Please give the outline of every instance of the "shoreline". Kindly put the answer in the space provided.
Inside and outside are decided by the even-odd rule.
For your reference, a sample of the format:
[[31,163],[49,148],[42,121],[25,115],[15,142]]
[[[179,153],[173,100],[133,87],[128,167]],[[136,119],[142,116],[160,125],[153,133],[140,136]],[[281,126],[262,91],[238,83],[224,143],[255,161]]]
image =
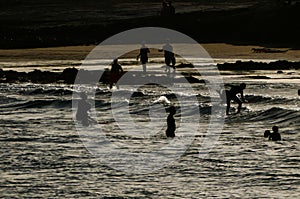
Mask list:
[[[87,84],[91,83],[90,80],[97,79],[100,83],[108,84],[110,80],[110,74],[109,70],[94,70],[78,69],[74,67],[66,67],[62,72],[54,71],[42,71],[39,69],[34,69],[33,71],[25,72],[20,72],[13,70],[6,70],[0,69],[0,83],[35,83],[46,84],[57,83],[74,84],[75,81],[80,70],[81,77],[88,77],[87,79],[77,80],[77,83]],[[279,61],[266,63],[262,62],[255,62],[251,61],[245,62],[237,61],[234,63],[229,63],[217,64],[217,69],[220,71],[229,71],[233,72],[244,71],[250,72],[257,71],[268,71],[266,70],[276,71],[277,69],[277,74],[281,74],[285,73],[281,70],[290,71],[288,70],[299,71],[300,69],[300,62]],[[129,78],[130,80],[135,79],[133,82],[129,81],[122,82],[122,84],[131,84],[137,81],[145,82],[142,80],[146,77],[151,79],[151,82],[170,82],[177,83],[186,82],[181,78],[170,78],[160,74],[167,74],[162,72],[149,71],[145,77],[141,71],[131,71],[132,78]],[[194,66],[189,63],[181,63],[176,65],[177,71],[182,74],[189,83],[205,83],[205,80],[196,78],[202,76],[196,71],[193,70]],[[269,79],[268,77],[264,76],[248,76],[254,79]],[[125,69],[122,75],[123,75],[127,72]],[[103,75],[99,78],[98,77],[101,73]],[[293,72],[289,74],[293,74]]]
[[[56,47],[40,48],[18,49],[0,49],[0,62],[34,61],[45,60],[84,60],[87,55],[97,46],[93,45],[90,45],[88,46],[72,46]],[[208,44],[200,44],[208,53],[212,59],[250,59],[258,60],[260,59],[296,61],[300,61],[300,50],[296,50],[285,48],[276,48],[276,50],[287,50],[287,52],[279,53],[256,53],[251,50],[254,48],[263,48],[262,46],[258,46],[234,45],[223,43],[210,43]],[[163,54],[154,50],[149,53],[149,59],[159,57],[163,57]],[[138,50],[136,50],[127,54],[127,58],[135,58],[138,53]],[[137,49],[140,47],[135,47]]]

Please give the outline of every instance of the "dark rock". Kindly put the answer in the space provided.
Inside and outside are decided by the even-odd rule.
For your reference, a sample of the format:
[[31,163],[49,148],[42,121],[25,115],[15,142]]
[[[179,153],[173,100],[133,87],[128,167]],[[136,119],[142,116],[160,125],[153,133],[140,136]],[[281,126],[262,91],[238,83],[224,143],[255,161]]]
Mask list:
[[62,80],[65,82],[63,83],[72,84],[75,82],[76,77],[78,73],[78,69],[77,69],[73,67],[74,68],[68,68],[64,69],[64,70],[58,78],[58,80]]
[[181,63],[175,67],[178,68],[194,68],[194,65],[190,63],[187,64]]

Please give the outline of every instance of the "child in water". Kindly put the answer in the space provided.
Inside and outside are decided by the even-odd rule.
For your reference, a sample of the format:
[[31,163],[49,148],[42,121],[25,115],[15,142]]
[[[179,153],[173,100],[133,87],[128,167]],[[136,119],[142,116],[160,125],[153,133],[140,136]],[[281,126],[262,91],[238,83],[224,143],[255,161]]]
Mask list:
[[174,116],[176,112],[176,108],[173,106],[172,105],[169,109],[170,113],[168,117],[167,118],[167,125],[166,136],[169,137],[173,137],[171,138],[175,137],[175,133],[176,127]]
[[270,138],[268,139],[274,141],[279,141],[281,140],[281,136],[278,129],[280,129],[276,126],[274,126],[272,127],[273,133],[272,133],[268,130],[267,129],[264,133],[264,137],[266,138]]
[[273,133],[270,134],[269,139],[269,140],[276,141],[280,141],[281,140],[281,136],[279,132],[279,128],[276,126],[274,126],[272,127]]

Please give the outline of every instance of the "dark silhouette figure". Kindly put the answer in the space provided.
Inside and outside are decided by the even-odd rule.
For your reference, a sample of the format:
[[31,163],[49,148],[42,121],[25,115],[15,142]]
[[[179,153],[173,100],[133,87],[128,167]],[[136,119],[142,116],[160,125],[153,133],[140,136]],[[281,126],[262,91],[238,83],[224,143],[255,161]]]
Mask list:
[[175,7],[173,6],[171,1],[165,2],[167,1],[163,1],[162,3],[162,7],[160,15],[163,16],[170,16],[175,15]]
[[300,89],[298,89],[298,94],[300,97]]
[[85,93],[81,93],[80,95],[81,99],[78,103],[78,107],[77,111],[76,116],[77,121],[79,121],[81,122],[83,126],[88,126],[89,124],[89,119],[88,112],[91,108],[91,106],[87,101],[87,95]]
[[264,133],[264,137],[267,138],[269,137],[271,133],[270,130],[266,130]]
[[160,15],[163,16],[168,16],[169,14],[168,5],[166,1],[163,1],[162,3],[162,7]]
[[[226,109],[226,115],[230,114],[229,113],[230,108],[230,104],[232,100],[238,103],[238,109],[237,113],[240,113],[242,107],[242,103],[246,101],[244,97],[243,91],[246,87],[246,84],[244,83],[242,83],[238,86],[231,86],[231,89],[225,91],[226,97],[227,108]],[[241,99],[237,97],[237,94],[239,94],[241,95]]]
[[171,138],[175,137],[175,133],[176,127],[174,116],[176,112],[176,108],[173,106],[172,105],[169,109],[169,113],[170,112],[168,117],[167,118],[167,125],[166,136],[169,137],[173,137]]
[[114,61],[111,67],[110,76],[110,89],[114,86],[114,83],[119,90],[119,86],[118,81],[122,75],[123,71],[123,70],[121,66],[118,62],[118,59],[114,59]]
[[168,1],[168,5],[169,15],[172,15],[170,16],[175,15],[175,7],[173,6],[171,1]]
[[148,61],[148,53],[150,53],[150,51],[148,47],[147,48],[145,44],[143,41],[142,46],[140,49],[140,52],[138,56],[137,55],[137,60],[139,60],[139,57],[143,67],[143,72],[146,73],[146,64]]
[[281,139],[281,135],[280,135],[278,126],[273,126],[272,128],[273,134],[272,132],[269,136],[269,140],[276,141],[280,141]]
[[164,55],[166,67],[166,72],[170,73],[170,67],[171,67],[175,70],[176,59],[174,54],[173,51],[173,47],[169,42],[168,40],[167,42],[163,47],[163,49],[160,49],[159,52],[160,52],[164,51]]

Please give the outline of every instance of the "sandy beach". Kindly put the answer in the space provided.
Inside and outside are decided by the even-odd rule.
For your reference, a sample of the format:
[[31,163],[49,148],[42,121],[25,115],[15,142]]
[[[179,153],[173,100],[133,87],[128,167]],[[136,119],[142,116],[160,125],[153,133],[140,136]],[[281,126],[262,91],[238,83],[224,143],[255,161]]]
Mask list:
[[[91,51],[96,46],[92,45],[87,46],[75,46],[57,47],[41,48],[19,49],[0,49],[0,62],[21,61],[51,60],[84,60],[85,58]],[[233,45],[222,43],[212,43],[210,44],[201,44],[204,49],[208,52],[213,59],[251,59],[255,60],[264,59],[275,60],[300,61],[300,50],[293,50],[286,48],[275,48],[278,50],[289,50],[284,53],[254,53],[251,48],[262,48],[262,46],[243,46]],[[153,50],[150,55],[150,57],[161,57],[162,53]],[[134,58],[138,54],[138,50],[128,53],[127,56],[129,58]]]

